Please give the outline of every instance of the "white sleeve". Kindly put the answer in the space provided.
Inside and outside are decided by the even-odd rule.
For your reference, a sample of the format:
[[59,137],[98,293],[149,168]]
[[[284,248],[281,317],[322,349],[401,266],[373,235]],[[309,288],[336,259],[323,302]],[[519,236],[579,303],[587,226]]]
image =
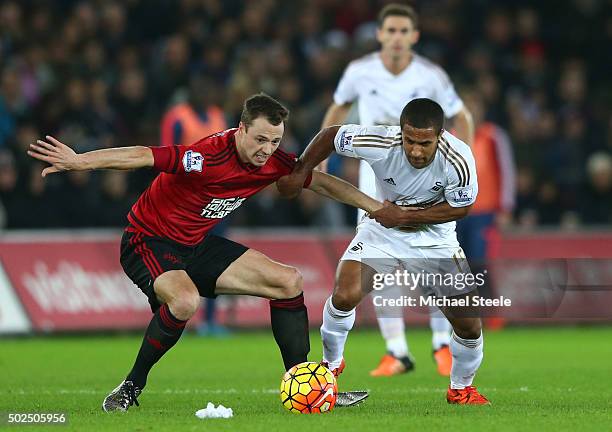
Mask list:
[[464,207],[473,204],[476,200],[478,192],[478,185],[475,161],[471,151],[468,146],[464,144],[460,147],[452,147],[443,141],[439,145],[439,149],[446,158],[446,165],[447,185],[444,191],[445,198],[451,207]]
[[436,68],[435,77],[436,75],[435,94],[436,94],[435,99],[441,106],[445,114],[446,118],[451,118],[458,114],[464,106],[463,102],[457,93],[450,79],[445,71],[440,68]]
[[360,159],[371,162],[386,158],[390,149],[402,144],[401,131],[398,126],[368,126],[349,124],[340,127],[334,139],[334,144],[337,155],[345,156]]
[[353,65],[349,64],[342,76],[334,93],[333,97],[335,105],[343,105],[351,103],[358,99],[357,83],[356,70]]

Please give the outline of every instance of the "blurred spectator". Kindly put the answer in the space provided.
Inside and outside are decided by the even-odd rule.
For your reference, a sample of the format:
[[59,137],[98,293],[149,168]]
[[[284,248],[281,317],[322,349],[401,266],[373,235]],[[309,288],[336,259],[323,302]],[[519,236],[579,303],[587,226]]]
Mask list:
[[136,138],[145,126],[142,125],[149,120],[149,101],[147,97],[147,91],[148,91],[146,78],[142,71],[137,68],[128,68],[121,76],[114,94],[112,97],[113,103],[117,116],[117,132],[123,146],[136,145]]
[[180,88],[188,85],[189,75],[190,48],[187,40],[181,34],[175,34],[162,41],[159,47],[159,53],[156,53],[159,58],[152,57],[154,64],[152,68],[152,81],[153,97],[160,108],[167,104],[172,102],[171,98],[176,90]]
[[478,266],[482,265],[487,255],[487,243],[489,231],[497,224],[502,227],[508,226],[512,221],[512,213],[514,209],[516,197],[516,178],[514,161],[511,144],[507,133],[496,124],[485,121],[486,107],[482,98],[478,93],[472,90],[463,93],[461,97],[474,118],[475,131],[472,149],[476,164],[479,188],[478,197],[469,215],[457,222],[457,232],[460,243],[472,265]]
[[225,114],[219,106],[220,98],[215,84],[210,80],[200,76],[192,76],[189,82],[188,94],[185,102],[174,105],[163,117],[161,128],[161,145],[165,146],[180,145],[189,145],[207,136],[227,129]]
[[12,225],[14,223],[13,218],[19,216],[8,212],[15,209],[15,202],[18,197],[18,192],[16,187],[17,183],[17,171],[14,159],[11,153],[7,150],[0,150],[0,231],[8,224]]
[[129,199],[127,186],[128,182],[127,178],[128,174],[124,171],[110,170],[102,172],[101,187],[101,202],[104,204],[98,208],[97,215],[97,225],[104,227],[120,227],[127,224],[126,216],[130,210],[132,204]]
[[588,158],[586,169],[588,176],[587,181],[581,195],[580,214],[583,223],[590,224],[608,225],[612,223],[612,156],[607,153],[600,152],[592,155]]
[[9,139],[13,136],[18,119],[25,117],[27,113],[28,104],[22,92],[20,80],[17,71],[13,68],[4,68],[0,75],[0,148],[4,147]]
[[538,202],[537,205],[537,221],[542,224],[547,225],[559,225],[562,219],[563,213],[563,208],[561,202],[560,190],[552,180],[548,179],[540,183],[537,193]]
[[536,211],[537,203],[537,199],[535,187],[535,180],[533,172],[529,167],[520,167],[517,172],[517,201],[514,214],[514,218],[521,227],[531,227],[537,223],[537,215]]

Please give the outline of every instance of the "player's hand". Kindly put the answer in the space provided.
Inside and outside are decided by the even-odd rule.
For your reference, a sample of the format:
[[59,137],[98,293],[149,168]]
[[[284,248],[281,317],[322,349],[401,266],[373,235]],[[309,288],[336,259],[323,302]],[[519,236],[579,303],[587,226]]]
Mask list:
[[46,136],[46,140],[37,140],[36,144],[30,144],[30,150],[26,152],[30,156],[41,161],[51,164],[51,166],[46,168],[42,171],[42,178],[48,174],[57,172],[73,170],[80,168],[78,154],[65,144],[51,136]]
[[369,214],[368,218],[374,219],[386,228],[391,228],[400,226],[408,229],[413,228],[418,228],[418,225],[411,224],[406,221],[406,212],[411,211],[420,210],[417,208],[401,207],[387,200],[385,200],[382,208]]
[[284,176],[277,180],[276,185],[281,197],[290,199],[295,198],[299,195],[309,174],[309,171],[302,168],[300,163],[298,161],[291,174]]

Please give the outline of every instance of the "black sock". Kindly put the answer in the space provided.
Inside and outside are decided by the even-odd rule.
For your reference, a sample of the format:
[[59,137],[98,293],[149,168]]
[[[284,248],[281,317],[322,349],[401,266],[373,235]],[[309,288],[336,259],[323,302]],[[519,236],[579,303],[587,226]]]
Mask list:
[[142,389],[146,384],[148,374],[153,365],[178,341],[184,329],[186,322],[175,318],[170,311],[167,304],[163,304],[155,313],[145,333],[141,347],[131,371],[125,380],[130,380],[137,386]]
[[310,349],[307,309],[304,303],[303,293],[291,299],[275,300],[270,300],[271,321],[274,337],[280,349],[284,364],[286,370],[299,363],[307,361],[307,356]]

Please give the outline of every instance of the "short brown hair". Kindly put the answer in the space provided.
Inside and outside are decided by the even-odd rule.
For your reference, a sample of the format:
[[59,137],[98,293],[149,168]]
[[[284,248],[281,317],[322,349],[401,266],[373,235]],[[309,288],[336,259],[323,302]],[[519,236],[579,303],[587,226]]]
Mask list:
[[403,129],[404,125],[408,124],[419,129],[426,129],[432,126],[438,135],[444,126],[444,112],[440,105],[436,102],[427,98],[419,98],[411,100],[403,109],[400,118],[400,125]]
[[378,26],[380,28],[382,27],[385,19],[390,16],[400,16],[409,18],[412,22],[415,29],[418,27],[418,17],[416,12],[411,6],[397,3],[392,3],[387,5],[379,12],[377,20]]
[[245,100],[240,120],[245,126],[250,126],[256,118],[263,117],[273,125],[278,125],[288,119],[289,113],[288,109],[275,99],[264,93],[260,93],[251,96]]

